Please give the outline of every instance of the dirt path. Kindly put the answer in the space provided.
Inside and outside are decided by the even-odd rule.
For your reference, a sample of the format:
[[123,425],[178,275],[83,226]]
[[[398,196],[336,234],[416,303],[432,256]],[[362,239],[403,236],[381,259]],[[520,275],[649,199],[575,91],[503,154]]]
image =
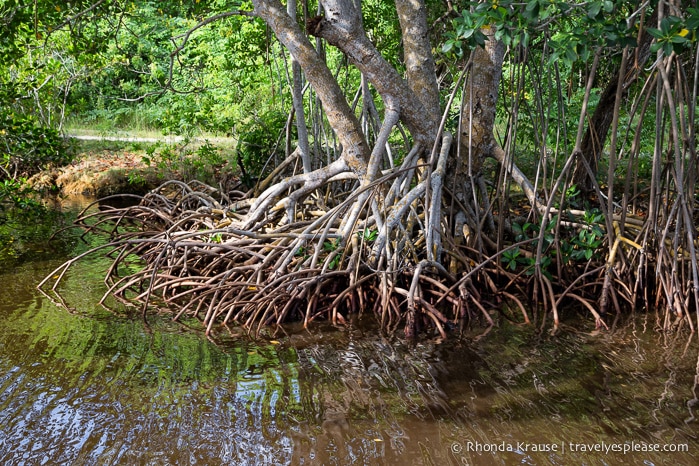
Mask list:
[[159,138],[151,137],[120,136],[85,135],[75,134],[67,134],[65,138],[81,140],[100,141],[138,142],[151,143],[163,142],[166,143],[174,143],[183,141],[183,137],[179,136],[164,136]]
[[[139,137],[127,134],[123,135],[116,135],[112,136],[108,135],[82,134],[66,134],[66,138],[89,141],[110,141],[125,142],[148,143],[156,143],[160,142],[168,144],[179,143],[186,139],[182,136]],[[190,139],[191,142],[200,143],[207,141],[213,144],[223,144],[233,146],[237,141],[233,138],[227,137],[195,137]]]

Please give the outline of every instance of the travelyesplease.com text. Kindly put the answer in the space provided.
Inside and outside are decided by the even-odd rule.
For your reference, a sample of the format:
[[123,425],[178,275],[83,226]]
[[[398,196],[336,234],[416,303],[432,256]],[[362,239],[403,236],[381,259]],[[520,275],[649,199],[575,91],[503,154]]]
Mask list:
[[659,452],[689,452],[689,444],[667,444],[638,442],[634,441],[621,443],[609,443],[605,442],[595,443],[580,443],[570,442],[548,443],[512,442],[488,443],[468,441],[462,443],[454,442],[451,448],[454,453],[470,452],[475,453],[487,453],[510,452],[516,453],[539,452],[558,452],[562,454],[569,452],[598,452],[607,454],[612,453]]

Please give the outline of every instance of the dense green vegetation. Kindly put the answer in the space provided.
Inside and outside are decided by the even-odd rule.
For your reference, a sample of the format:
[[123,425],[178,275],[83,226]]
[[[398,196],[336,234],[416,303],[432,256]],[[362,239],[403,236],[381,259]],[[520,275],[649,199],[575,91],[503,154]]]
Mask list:
[[[220,1],[205,6],[197,2],[94,2],[98,6],[73,23],[63,24],[73,15],[92,6],[92,2],[27,2],[12,0],[3,4],[3,31],[0,99],[10,109],[3,112],[1,134],[13,133],[15,141],[3,141],[11,155],[21,149],[37,153],[22,160],[2,161],[14,169],[3,176],[16,179],[18,164],[42,169],[37,157],[50,162],[67,162],[56,155],[59,147],[29,149],[15,140],[28,138],[38,145],[51,145],[57,131],[88,128],[106,135],[120,130],[133,131],[149,130],[191,137],[206,134],[233,135],[239,142],[243,160],[259,171],[272,153],[284,151],[282,141],[291,100],[287,79],[289,58],[262,20],[233,14],[194,30],[184,44],[184,35],[204,18],[236,8],[249,9],[244,3]],[[511,48],[511,57],[504,69],[504,91],[498,105],[500,127],[504,130],[514,106],[529,117],[518,123],[516,134],[519,148],[536,156],[542,146],[571,145],[584,93],[584,77],[596,50],[600,53],[600,67],[589,106],[594,107],[602,89],[618,67],[623,46],[634,47],[639,24],[627,23],[627,16],[634,12],[634,2],[594,1],[575,5],[535,0],[522,5],[510,2],[486,3],[456,2],[452,18],[440,2],[427,2],[433,27],[433,43],[438,46],[436,58],[445,90],[459,72],[468,51],[485,43],[481,27],[493,23],[497,37]],[[364,8],[364,27],[387,61],[402,70],[400,27],[392,4],[369,0]],[[652,52],[691,54],[699,18],[697,10],[689,8],[686,17],[670,15],[656,28],[647,29],[656,40]],[[360,76],[334,47],[322,50],[349,93]],[[642,140],[644,154],[653,153],[653,138]],[[650,130],[655,121],[646,119],[644,129]],[[41,142],[34,134],[40,127],[44,134]]]
[[[699,307],[699,273],[695,224],[697,60],[698,7],[682,2],[591,1],[574,4],[544,0],[475,2],[336,1],[281,4],[275,0],[196,2],[109,1],[39,2],[8,0],[0,8],[3,31],[0,46],[0,98],[7,108],[1,116],[2,161],[5,199],[22,199],[19,180],[49,165],[69,162],[58,136],[62,131],[89,128],[105,134],[120,130],[151,130],[186,138],[227,134],[235,140],[234,152],[224,154],[209,142],[195,149],[164,147],[147,151],[142,160],[161,173],[174,170],[222,189],[217,199],[199,199],[214,219],[177,219],[192,210],[174,212],[199,191],[188,193],[167,212],[170,224],[211,233],[198,239],[257,251],[272,233],[293,239],[272,243],[282,254],[275,263],[279,273],[291,270],[305,277],[289,302],[274,294],[292,286],[260,275],[265,267],[239,280],[274,285],[273,292],[253,297],[274,311],[251,310],[244,300],[219,303],[236,293],[221,290],[198,303],[228,317],[239,304],[238,321],[282,321],[288,313],[310,320],[318,307],[338,321],[338,306],[355,311],[367,292],[381,303],[374,310],[389,322],[394,309],[407,309],[407,334],[426,323],[441,327],[468,314],[489,319],[481,294],[516,303],[527,321],[530,307],[558,323],[557,309],[565,299],[583,305],[602,327],[606,311],[657,307],[682,320]],[[311,297],[326,285],[332,300],[320,304]],[[239,175],[238,184],[221,183],[233,170]],[[318,279],[332,270],[341,280]],[[533,298],[525,307],[516,296]],[[254,248],[240,238],[260,241]],[[140,216],[146,230],[154,225]]]

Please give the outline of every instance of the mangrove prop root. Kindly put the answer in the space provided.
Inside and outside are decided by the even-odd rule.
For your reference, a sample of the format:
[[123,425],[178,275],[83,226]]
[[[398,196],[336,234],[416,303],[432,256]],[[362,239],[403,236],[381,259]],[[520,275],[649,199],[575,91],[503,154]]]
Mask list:
[[[592,269],[566,282],[506,271],[499,260],[503,252],[529,244],[532,240],[515,244],[487,257],[466,245],[458,247],[451,237],[445,236],[441,244],[449,244],[440,257],[432,254],[440,249],[433,245],[431,254],[421,253],[417,245],[433,241],[424,237],[420,229],[391,226],[392,236],[379,232],[367,213],[381,189],[381,180],[350,195],[347,183],[357,182],[340,178],[334,196],[339,201],[331,209],[325,204],[327,188],[312,192],[281,217],[275,211],[266,218],[256,215],[257,228],[245,228],[247,210],[256,203],[237,194],[223,195],[206,185],[168,182],[140,198],[138,204],[120,208],[102,207],[98,212],[84,213],[77,220],[85,230],[110,235],[109,242],[58,267],[40,286],[58,294],[57,286],[75,262],[89,253],[108,251],[112,261],[104,279],[108,289],[102,302],[109,296],[140,306],[144,313],[149,309],[170,311],[175,319],[198,318],[207,334],[217,326],[238,323],[254,334],[265,325],[295,320],[307,325],[320,318],[342,325],[351,313],[373,313],[386,332],[402,327],[409,337],[428,330],[444,338],[450,329],[463,328],[463,320],[472,318],[487,326],[495,324],[489,314],[494,304],[504,299],[514,303],[521,312],[522,323],[530,324],[531,294],[522,293],[538,281],[555,330],[559,324],[559,306],[564,298],[579,304],[591,314],[597,328],[606,328],[603,312],[599,312],[594,299],[606,285],[604,275],[614,263]],[[613,295],[629,301],[633,288],[618,287]],[[440,265],[442,259],[462,265],[457,273]],[[404,255],[396,254],[400,243],[409,244]],[[395,184],[395,174],[383,181],[387,187]],[[386,252],[377,254],[377,242],[382,241]],[[339,234],[342,229],[352,231],[350,239]],[[358,197],[364,213],[356,214]],[[342,222],[352,215],[352,228]],[[419,201],[410,208],[419,214]]]
[[[169,181],[141,198],[137,205],[122,208],[104,207],[97,212],[80,215],[79,222],[86,230],[111,235],[110,242],[65,263],[42,282],[41,287],[51,286],[54,293],[70,266],[87,254],[108,249],[113,261],[106,273],[107,292],[101,302],[111,294],[120,300],[160,310],[170,309],[175,320],[190,317],[199,319],[208,333],[218,324],[227,324],[234,321],[254,331],[267,324],[300,319],[307,324],[320,318],[343,324],[350,312],[374,311],[387,327],[404,318],[403,303],[406,299],[413,302],[414,328],[432,327],[440,334],[445,335],[444,324],[460,320],[460,299],[449,289],[444,270],[425,264],[399,271],[368,269],[365,261],[371,251],[371,238],[367,237],[353,243],[358,253],[336,250],[335,221],[342,212],[331,210],[324,212],[326,223],[302,214],[302,220],[271,228],[249,231],[237,228],[230,205],[217,198],[210,188]],[[134,260],[143,266],[136,272],[125,272],[134,268]],[[320,211],[320,206],[309,205],[308,210]],[[231,204],[245,205],[238,200],[230,200]]]

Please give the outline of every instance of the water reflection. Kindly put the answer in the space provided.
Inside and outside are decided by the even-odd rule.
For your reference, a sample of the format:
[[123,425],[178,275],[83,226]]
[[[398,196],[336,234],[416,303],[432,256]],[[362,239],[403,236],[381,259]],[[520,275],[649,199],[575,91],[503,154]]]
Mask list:
[[4,464],[188,464],[271,464],[291,457],[292,442],[274,422],[268,422],[260,429],[261,419],[275,419],[277,413],[266,411],[276,404],[271,400],[279,391],[278,385],[290,379],[273,375],[282,367],[275,350],[244,343],[222,350],[197,334],[182,331],[165,320],[153,320],[149,329],[139,321],[122,319],[98,311],[94,317],[71,315],[38,298],[21,310],[10,311],[12,303],[4,293],[0,305],[2,315],[0,399],[0,460]]
[[[506,324],[479,341],[424,341],[414,345],[382,337],[364,321],[344,330],[318,327],[309,332],[293,327],[256,343],[223,328],[208,341],[202,333],[154,316],[147,325],[113,302],[109,310],[95,306],[104,291],[100,276],[106,264],[98,259],[79,263],[64,281],[62,293],[76,312],[67,312],[35,292],[35,286],[62,258],[40,257],[0,274],[0,463],[9,465],[32,464],[199,464],[203,465],[316,464],[698,464],[697,407],[687,405],[692,399],[698,352],[696,338],[687,346],[685,336],[654,333],[653,322],[638,318],[612,334],[593,335],[570,330],[555,338],[540,336],[536,330]],[[627,454],[593,449],[630,445],[686,445],[690,451],[679,453],[639,451]]]

